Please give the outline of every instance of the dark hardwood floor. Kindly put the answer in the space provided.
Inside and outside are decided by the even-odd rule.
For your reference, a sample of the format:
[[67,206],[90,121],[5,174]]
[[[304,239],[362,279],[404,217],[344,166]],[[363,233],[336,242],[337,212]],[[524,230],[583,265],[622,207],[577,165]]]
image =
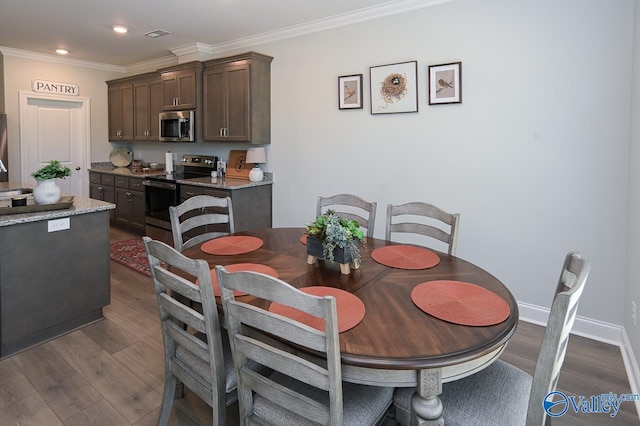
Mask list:
[[[0,361],[0,425],[69,426],[92,425],[156,425],[164,379],[162,340],[155,297],[150,279],[111,261],[112,302],[104,311],[105,319]],[[577,336],[572,336],[558,387],[568,395],[589,396],[612,392],[619,394],[631,392],[619,348]],[[544,329],[532,324],[521,322],[504,355],[504,359],[532,374]],[[554,420],[554,425],[640,425],[633,402],[624,402],[615,419],[603,414],[568,413]],[[212,417],[209,407],[186,389],[185,397],[175,402],[170,425],[211,425]],[[111,234],[112,242],[129,239],[135,236],[112,228]],[[231,425],[238,425],[236,404],[227,409]]]

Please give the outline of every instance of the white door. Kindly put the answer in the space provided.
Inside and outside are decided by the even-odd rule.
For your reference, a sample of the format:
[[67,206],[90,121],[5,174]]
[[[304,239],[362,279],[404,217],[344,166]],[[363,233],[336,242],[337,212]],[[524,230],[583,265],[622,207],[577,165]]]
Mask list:
[[72,172],[70,177],[56,180],[63,194],[83,196],[87,197],[88,189],[89,144],[89,98],[53,96],[28,92],[20,92],[20,135],[21,157],[21,182],[36,184],[31,173],[47,164],[52,160],[58,160],[62,164],[70,168]]

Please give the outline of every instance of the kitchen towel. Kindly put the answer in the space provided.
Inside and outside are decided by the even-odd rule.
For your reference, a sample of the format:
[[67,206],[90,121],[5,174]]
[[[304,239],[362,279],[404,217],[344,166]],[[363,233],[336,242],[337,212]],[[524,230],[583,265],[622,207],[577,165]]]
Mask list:
[[173,155],[170,151],[165,154],[165,162],[166,172],[170,174],[173,172]]

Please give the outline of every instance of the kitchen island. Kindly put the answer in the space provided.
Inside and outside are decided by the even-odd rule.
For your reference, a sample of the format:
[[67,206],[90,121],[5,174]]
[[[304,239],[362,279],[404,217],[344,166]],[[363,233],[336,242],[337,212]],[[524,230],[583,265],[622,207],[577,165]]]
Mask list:
[[[109,211],[115,208],[114,204],[83,197],[75,197],[71,208],[28,213],[0,215],[0,357],[1,359],[102,318],[102,308],[110,303]],[[17,188],[30,188],[22,183],[0,182],[0,193]]]

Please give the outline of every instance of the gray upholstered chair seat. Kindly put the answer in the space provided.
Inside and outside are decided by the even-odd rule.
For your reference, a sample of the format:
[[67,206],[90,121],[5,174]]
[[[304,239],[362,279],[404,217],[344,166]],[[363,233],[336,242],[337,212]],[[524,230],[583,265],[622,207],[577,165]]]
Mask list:
[[[212,383],[211,370],[210,364],[187,350],[182,345],[176,345],[176,357],[187,365],[210,383]],[[229,393],[235,390],[237,385],[237,381],[234,368],[232,355],[227,333],[221,333],[222,346],[223,352],[224,371],[225,381],[225,391]]]
[[[375,425],[380,423],[385,417],[394,388],[360,385],[342,382],[344,417],[344,426],[355,425]],[[308,426],[318,425],[272,402],[261,396],[257,395],[254,401],[254,413],[269,424],[283,426]],[[328,394],[289,377],[276,372],[272,374],[270,378],[289,389],[294,390],[312,399],[329,405]]]
[[[506,425],[515,426],[520,425],[524,426],[526,421],[528,402],[531,390],[532,378],[529,374],[506,362],[499,360],[485,369],[464,379],[444,384],[440,398],[443,404],[445,426],[502,426]],[[401,424],[409,425],[411,416],[411,397],[415,392],[415,388],[398,388],[394,395],[394,402],[396,410],[396,416]]]

